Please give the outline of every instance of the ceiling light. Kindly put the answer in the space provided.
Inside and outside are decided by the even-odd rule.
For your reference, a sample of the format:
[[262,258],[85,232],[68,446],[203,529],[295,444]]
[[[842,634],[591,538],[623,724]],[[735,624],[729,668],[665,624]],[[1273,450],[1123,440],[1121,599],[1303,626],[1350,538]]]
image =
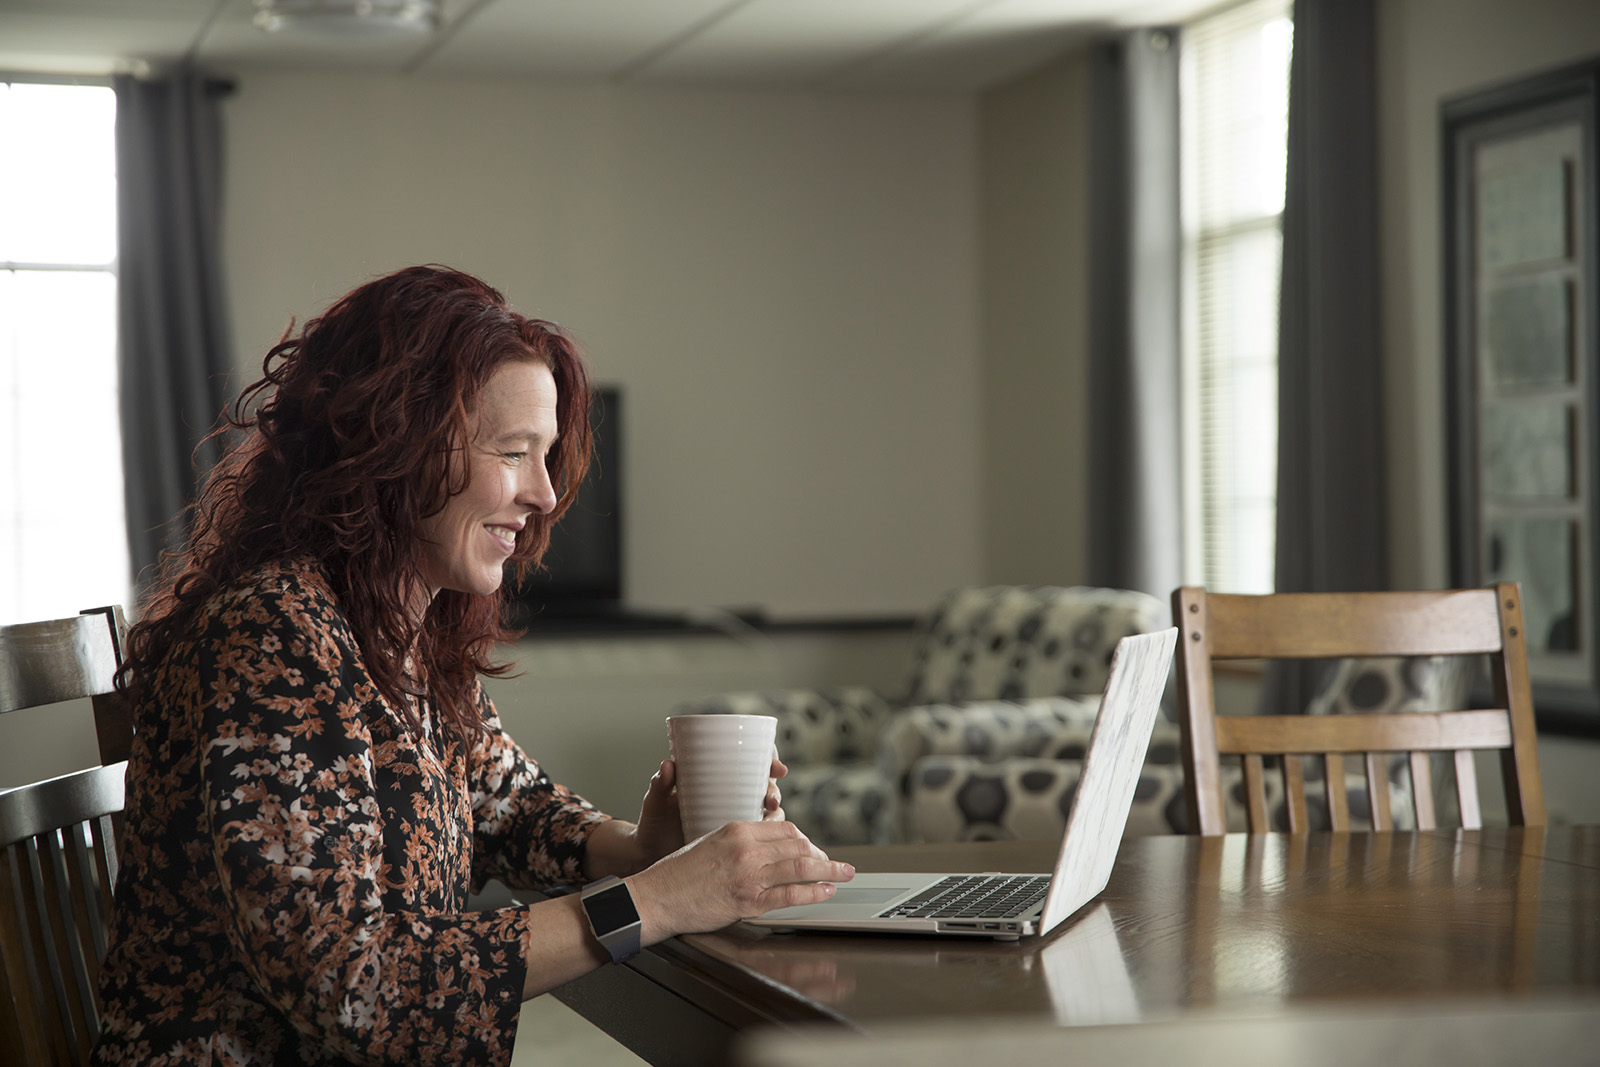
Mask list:
[[437,28],[440,20],[438,0],[256,0],[257,11],[253,21],[258,28],[268,32],[303,30],[351,35],[370,35],[374,33],[405,32],[410,33],[429,32]]

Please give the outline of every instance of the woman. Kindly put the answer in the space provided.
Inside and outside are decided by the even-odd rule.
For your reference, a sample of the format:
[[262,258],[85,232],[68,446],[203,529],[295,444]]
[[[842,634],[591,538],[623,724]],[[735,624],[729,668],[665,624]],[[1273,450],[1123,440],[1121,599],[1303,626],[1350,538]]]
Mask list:
[[627,932],[647,945],[678,933],[710,930],[779,907],[822,900],[854,872],[812,847],[768,796],[769,820],[731,825],[686,846],[679,828],[670,759],[650,782],[638,824],[611,819],[551,780],[509,740],[479,682],[500,639],[499,592],[505,564],[536,565],[588,462],[587,377],[571,343],[556,327],[512,313],[496,290],[461,272],[419,266],[362,285],[268,353],[264,377],[244,392],[230,419],[244,434],[209,479],[191,513],[190,538],[144,605],[120,681],[136,712],[113,930],[101,982],[103,1031],[96,1062],[150,1064],[507,1063],[521,1003],[613,959],[618,941],[576,894],[478,914],[467,910],[467,894],[493,876],[517,888],[622,877],[605,898],[638,916]]

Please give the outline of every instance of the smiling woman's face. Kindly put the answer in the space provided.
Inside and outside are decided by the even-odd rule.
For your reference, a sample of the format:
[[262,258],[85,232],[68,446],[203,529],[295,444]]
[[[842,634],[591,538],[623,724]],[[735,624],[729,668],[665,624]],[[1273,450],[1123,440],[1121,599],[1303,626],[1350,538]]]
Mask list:
[[549,514],[558,500],[545,463],[557,435],[557,390],[551,370],[541,363],[513,359],[502,364],[485,383],[479,398],[474,435],[466,450],[471,480],[463,491],[450,498],[439,513],[422,519],[418,529],[423,541],[422,572],[431,594],[443,588],[478,595],[492,594],[502,583],[505,562],[514,550],[516,535],[535,514]]

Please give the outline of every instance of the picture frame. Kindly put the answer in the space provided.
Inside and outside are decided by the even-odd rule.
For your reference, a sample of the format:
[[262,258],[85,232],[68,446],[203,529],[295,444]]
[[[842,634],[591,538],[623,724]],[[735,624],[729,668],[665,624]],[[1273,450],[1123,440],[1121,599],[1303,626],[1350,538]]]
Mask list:
[[1452,584],[1464,588],[1511,580],[1520,583],[1529,668],[1540,728],[1600,736],[1600,330],[1600,174],[1596,158],[1596,117],[1600,96],[1599,57],[1447,100],[1441,103],[1447,439]]

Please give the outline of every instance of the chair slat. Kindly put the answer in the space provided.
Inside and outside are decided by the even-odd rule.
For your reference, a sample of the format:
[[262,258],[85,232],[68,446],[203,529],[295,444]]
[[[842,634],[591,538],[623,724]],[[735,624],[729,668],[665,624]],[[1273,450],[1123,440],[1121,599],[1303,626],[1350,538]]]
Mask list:
[[70,823],[80,822],[121,811],[124,801],[126,763],[75,772],[0,794],[0,844],[7,844],[54,830]]
[[90,1018],[95,990],[91,985],[81,950],[64,839],[71,832],[69,826],[39,838],[39,856],[45,872],[51,928],[58,967],[62,1015],[70,1021],[74,1063],[86,1063],[91,1043],[92,1022]]
[[24,912],[29,916],[36,966],[38,1003],[36,1007],[46,1018],[48,1043],[56,1062],[76,1062],[75,1037],[70,1016],[61,1010],[67,995],[55,934],[58,925],[51,914],[52,888],[47,882],[49,862],[41,862],[37,837],[27,842],[24,848],[28,875],[25,885],[28,906]]
[[1251,833],[1266,832],[1268,819],[1262,761],[1259,756],[1246,756],[1243,761],[1243,774],[1246,797],[1248,828]]
[[[1288,806],[1290,832],[1301,833],[1307,831],[1309,822],[1306,802],[1304,776],[1301,758],[1298,754],[1286,754],[1281,757],[1283,772],[1285,796]],[[1264,812],[1261,821],[1264,830],[1271,828]]]
[[1431,830],[1437,828],[1437,821],[1429,754],[1425,752],[1411,752],[1409,759],[1413,792],[1413,802],[1418,830]]
[[41,706],[112,691],[118,662],[115,635],[102,614],[87,614],[68,618],[10,625],[0,628],[0,713]]
[[97,848],[94,821],[77,825],[72,840],[70,867],[74,875],[74,910],[79,927],[79,938],[85,942],[85,949],[91,961],[96,987],[98,983],[99,960],[103,959],[108,946],[109,907],[103,906],[106,898],[101,892],[101,872],[95,856]]
[[1322,757],[1324,769],[1325,797],[1328,809],[1330,829],[1336,832],[1347,832],[1350,828],[1350,816],[1344,770],[1343,756],[1338,753],[1324,753]]
[[5,982],[4,992],[9,994],[0,1005],[7,1018],[7,1029],[25,1050],[37,1055],[50,1047],[44,1017],[32,1008],[41,1002],[43,990],[39,985],[39,971],[34,962],[36,954],[34,941],[39,929],[36,923],[31,922],[30,895],[23,887],[27,876],[26,842],[0,848],[0,954]]
[[1478,829],[1483,825],[1477,785],[1475,760],[1471,751],[1457,751],[1454,755],[1456,786],[1462,827],[1468,829]]
[[[99,901],[95,871],[87,836],[89,824],[79,823],[63,830],[64,850],[63,859],[69,882],[69,896],[73,918],[72,934],[75,965],[82,969],[84,1003],[93,1004],[98,987],[100,964],[107,949],[107,933],[102,914],[97,906]],[[98,1036],[98,1019],[93,1011],[88,1011],[85,1020],[91,1047]]]
[[1390,831],[1393,827],[1385,753],[1367,752],[1364,758],[1368,797],[1372,826],[1375,831]]
[[1501,708],[1454,712],[1424,712],[1367,716],[1345,715],[1243,716],[1218,718],[1215,723],[1216,746],[1220,753],[1255,753],[1267,755],[1291,751],[1303,753],[1362,753],[1375,749],[1398,751],[1500,748],[1510,744],[1511,732],[1508,713]]
[[115,846],[116,836],[113,830],[112,816],[106,815],[90,821],[94,844],[93,855],[96,866],[98,887],[101,895],[103,914],[109,916],[118,873],[118,860]]
[[1501,634],[1496,618],[1494,589],[1469,589],[1444,593],[1326,594],[1278,594],[1266,596],[1207,595],[1209,651],[1212,659],[1315,658],[1480,654],[1501,649]]

